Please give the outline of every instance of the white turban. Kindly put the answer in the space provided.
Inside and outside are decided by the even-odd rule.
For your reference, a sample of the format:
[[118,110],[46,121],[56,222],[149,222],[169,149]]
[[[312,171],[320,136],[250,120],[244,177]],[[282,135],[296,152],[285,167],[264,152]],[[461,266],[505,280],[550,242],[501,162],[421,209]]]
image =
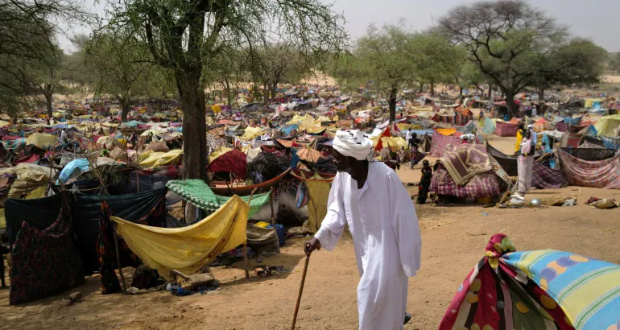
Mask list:
[[338,130],[333,141],[333,148],[341,154],[345,156],[349,156],[359,160],[372,160],[373,142],[368,137],[359,130],[344,131]]

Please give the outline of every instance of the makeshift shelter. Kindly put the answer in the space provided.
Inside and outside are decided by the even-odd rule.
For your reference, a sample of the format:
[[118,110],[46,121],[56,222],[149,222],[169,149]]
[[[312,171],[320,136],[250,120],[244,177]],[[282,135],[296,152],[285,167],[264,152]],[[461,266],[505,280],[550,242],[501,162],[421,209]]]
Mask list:
[[42,187],[46,188],[47,186],[56,175],[57,171],[48,167],[41,166],[33,164],[23,163],[16,166],[0,170],[0,176],[11,174],[15,175],[15,179],[10,186],[10,187],[7,197],[10,198],[20,199],[24,198],[36,190]]
[[597,131],[600,136],[615,137],[620,135],[620,114],[615,114],[617,115],[604,116],[600,118],[598,122],[594,125]]
[[494,234],[488,242],[484,256],[469,274],[458,289],[447,310],[439,326],[439,330],[466,329],[494,329],[499,330],[522,329],[576,329],[593,330],[618,328],[618,312],[620,308],[620,266],[606,262],[571,253],[552,250],[543,250],[516,252],[513,244],[505,234]]
[[14,305],[32,301],[54,295],[72,288],[84,282],[84,271],[81,259],[73,238],[71,217],[67,197],[58,195],[51,198],[55,204],[47,214],[42,213],[43,209],[21,208],[7,200],[7,221],[12,222],[17,210],[19,218],[34,219],[34,214],[45,218],[52,223],[24,221],[20,223],[19,231],[15,234],[16,226],[10,226],[12,233],[15,233],[12,244],[11,257],[9,304]]
[[158,228],[136,224],[114,216],[109,218],[117,224],[117,232],[125,241],[131,250],[149,267],[157,270],[159,274],[168,280],[172,280],[170,271],[174,269],[186,274],[193,274],[215,259],[219,254],[233,249],[246,242],[246,231],[248,215],[250,208],[242,199],[235,195],[214,213],[199,222],[183,228]]
[[[208,185],[203,180],[197,179],[190,180],[172,180],[167,182],[166,187],[194,205],[210,213],[214,212],[226,204],[231,197],[228,196],[216,195]],[[266,203],[270,201],[271,192],[266,192],[268,193],[255,194],[250,202],[249,219],[260,210]],[[241,196],[240,198],[246,202],[249,200],[250,196]]]
[[162,166],[167,165],[172,165],[179,164],[181,161],[183,152],[182,149],[176,149],[166,152],[159,152],[147,151],[140,155],[140,159],[139,163],[142,168],[147,169],[151,169]]
[[536,161],[533,162],[532,185],[533,186],[539,189],[558,189],[563,187],[567,185],[567,181],[563,176],[561,171],[558,169],[553,169],[546,166],[542,164]]
[[519,129],[519,124],[517,123],[513,123],[507,122],[500,121],[496,122],[496,127],[495,134],[502,137],[509,137],[516,136]]
[[500,195],[502,191],[502,180],[507,180],[504,173],[500,173],[504,179],[501,179],[496,172],[502,170],[500,166],[492,160],[484,150],[482,146],[475,146],[466,144],[456,148],[453,152],[448,151],[437,161],[439,164],[432,178],[430,190],[438,195],[449,196],[453,196],[459,198],[468,198],[472,197],[476,198],[493,197]]
[[462,144],[462,140],[457,136],[455,136],[456,132],[456,129],[436,129],[433,133],[431,143],[431,147],[430,156],[437,157],[442,157],[445,151],[453,148],[461,144]]
[[[616,189],[620,189],[620,152],[617,152],[613,157],[602,160],[598,160],[594,161],[581,159],[572,155],[565,149],[555,149],[560,160],[560,165],[564,176],[571,185],[590,187]],[[589,150],[587,149],[572,149],[575,150]],[[593,149],[597,151],[602,149]]]
[[40,149],[46,149],[50,147],[56,146],[58,141],[56,135],[41,133],[34,133],[25,140],[28,145],[33,145]]
[[247,173],[247,165],[246,154],[245,154],[237,149],[233,149],[229,151],[222,154],[209,163],[207,170],[208,172],[217,173],[217,172],[232,173],[238,178],[245,180]]
[[326,178],[317,174],[307,177],[301,170],[298,174],[293,172],[293,176],[303,182],[307,188],[307,191],[302,192],[308,194],[308,218],[307,223],[304,223],[303,229],[307,231],[317,232],[321,225],[321,224],[327,213],[327,204],[331,186],[330,184],[334,178]]

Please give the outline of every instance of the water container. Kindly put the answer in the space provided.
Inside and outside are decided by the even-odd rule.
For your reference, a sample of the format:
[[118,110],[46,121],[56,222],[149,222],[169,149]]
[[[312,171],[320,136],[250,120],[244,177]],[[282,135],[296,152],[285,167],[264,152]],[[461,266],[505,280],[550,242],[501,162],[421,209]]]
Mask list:
[[[276,232],[278,237],[279,243],[279,247],[284,246],[286,237],[286,231],[283,225],[279,224],[276,224]],[[265,228],[273,228],[273,227],[270,223],[270,225]]]

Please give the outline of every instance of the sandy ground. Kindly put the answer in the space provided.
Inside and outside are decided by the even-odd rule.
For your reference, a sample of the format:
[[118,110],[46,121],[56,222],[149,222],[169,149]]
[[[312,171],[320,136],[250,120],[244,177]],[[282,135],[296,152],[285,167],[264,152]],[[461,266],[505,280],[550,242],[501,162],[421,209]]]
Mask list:
[[[216,267],[212,270],[222,284],[219,290],[203,295],[176,297],[165,291],[133,296],[119,294],[103,295],[99,292],[99,279],[97,275],[87,278],[84,285],[57,296],[14,307],[8,305],[8,290],[0,290],[0,329],[64,328],[77,329],[180,329],[286,329],[290,327],[304,262],[302,250],[304,239],[288,240],[280,255],[262,259],[265,265],[283,266],[291,272],[273,277],[244,279],[243,264],[239,263],[233,268]],[[593,209],[583,204],[591,196],[620,199],[620,191],[577,187],[569,187],[559,190],[536,191],[527,197],[577,196],[579,205],[572,207],[552,207],[537,209],[511,209],[483,208],[478,205],[442,206],[416,205],[423,238],[422,268],[417,276],[409,281],[408,309],[413,315],[413,321],[405,329],[436,329],[453,295],[463,279],[483,254],[486,242],[493,233],[503,232],[510,236],[519,251],[548,248],[570,251],[620,264],[620,251],[612,247],[620,232],[620,209],[610,210]],[[344,237],[333,252],[320,251],[312,255],[298,320],[299,329],[357,329],[356,286],[359,279],[351,239]],[[412,170],[404,167],[398,172],[404,183],[413,183],[420,179],[419,169]],[[84,301],[68,308],[61,301],[74,291],[81,291],[84,295]],[[514,140],[498,138],[490,142],[506,152],[514,145]],[[128,278],[134,271],[127,267],[124,272]],[[412,193],[418,187],[408,187]]]

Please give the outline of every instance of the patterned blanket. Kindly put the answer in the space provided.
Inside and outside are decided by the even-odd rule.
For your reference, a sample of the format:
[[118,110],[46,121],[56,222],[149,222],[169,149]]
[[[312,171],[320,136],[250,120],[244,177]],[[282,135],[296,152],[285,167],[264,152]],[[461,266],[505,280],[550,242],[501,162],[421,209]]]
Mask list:
[[617,329],[620,324],[620,317],[617,312],[620,308],[620,266],[570,253],[548,250],[517,252],[509,238],[502,234],[495,234],[488,242],[485,255],[469,274],[456,293],[439,326],[439,330],[457,329]]
[[432,157],[442,157],[446,150],[451,150],[458,145],[462,144],[461,138],[454,136],[447,136],[435,131],[433,134],[431,144],[431,150],[430,152]]
[[539,189],[558,189],[563,187],[567,185],[567,182],[562,175],[561,170],[555,170],[543,165],[536,161],[534,161],[533,166],[532,185]]
[[[194,179],[192,180],[172,180],[167,182],[166,187],[196,206],[208,212],[215,212],[232,197],[216,195],[206,183],[199,179]],[[250,209],[249,218],[250,218],[259,211],[261,207],[270,201],[270,192],[266,193],[254,195],[250,203]],[[251,196],[239,196],[246,204]]]
[[595,161],[587,161],[571,155],[564,149],[555,149],[558,155],[560,160],[561,169],[569,184],[579,186],[615,189],[620,189],[620,151],[614,157],[603,160]]
[[466,184],[472,178],[478,174],[490,171],[493,169],[488,155],[483,146],[479,145],[475,146],[467,144],[458,145],[453,151],[445,151],[443,156],[437,161],[442,163],[451,176],[455,183],[461,186]]
[[441,164],[433,175],[430,188],[430,191],[439,195],[452,196],[460,198],[466,198],[473,197],[477,198],[492,197],[498,196],[502,193],[500,180],[497,174],[492,171],[490,171],[473,176],[466,184],[461,186],[455,183],[448,171]]

